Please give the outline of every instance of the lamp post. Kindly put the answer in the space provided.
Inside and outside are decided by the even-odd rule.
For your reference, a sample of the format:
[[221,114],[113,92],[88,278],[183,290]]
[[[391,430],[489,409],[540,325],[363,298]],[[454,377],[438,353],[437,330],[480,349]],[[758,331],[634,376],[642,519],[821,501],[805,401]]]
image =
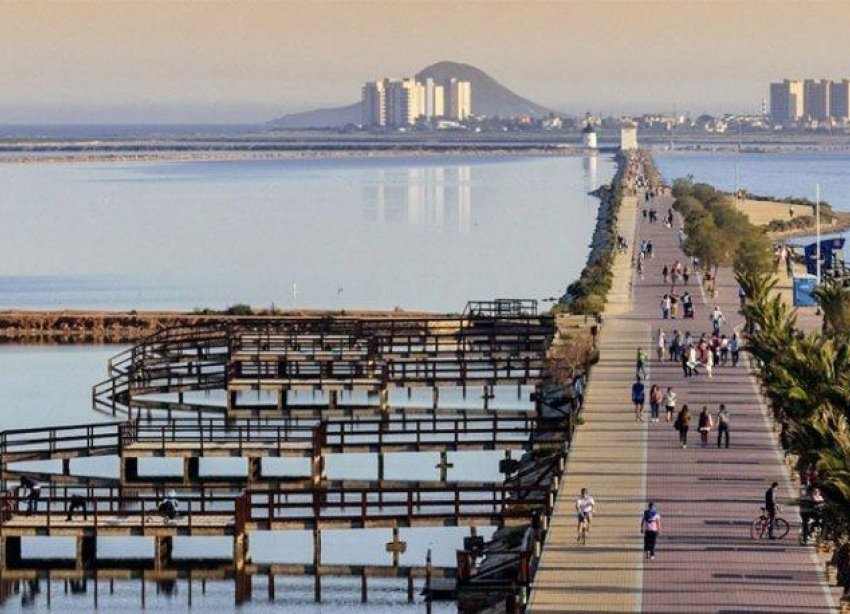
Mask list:
[[819,184],[816,184],[816,199],[815,210],[816,232],[816,271],[817,285],[819,286],[821,282],[821,245],[820,222],[820,197]]

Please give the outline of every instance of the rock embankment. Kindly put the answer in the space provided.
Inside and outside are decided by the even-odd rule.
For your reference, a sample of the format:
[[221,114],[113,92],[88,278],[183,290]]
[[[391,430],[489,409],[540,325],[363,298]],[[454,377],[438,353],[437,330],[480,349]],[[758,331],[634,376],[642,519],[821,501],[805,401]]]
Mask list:
[[[260,313],[248,316],[221,314],[170,312],[106,312],[44,311],[0,311],[0,343],[29,344],[121,344],[132,343],[165,328],[235,321],[248,317],[253,318],[273,317],[268,314]],[[325,312],[315,311],[294,311],[274,314],[275,316],[302,317],[330,316],[341,317],[405,317],[428,315],[421,312],[389,311]]]

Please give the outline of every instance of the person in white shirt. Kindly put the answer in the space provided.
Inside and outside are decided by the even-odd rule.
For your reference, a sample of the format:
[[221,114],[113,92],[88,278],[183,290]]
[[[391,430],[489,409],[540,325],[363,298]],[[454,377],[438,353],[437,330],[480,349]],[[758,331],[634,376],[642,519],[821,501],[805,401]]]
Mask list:
[[580,498],[576,499],[577,521],[577,539],[580,539],[582,525],[585,525],[587,530],[589,531],[595,504],[594,498],[590,496],[586,488],[581,488]]

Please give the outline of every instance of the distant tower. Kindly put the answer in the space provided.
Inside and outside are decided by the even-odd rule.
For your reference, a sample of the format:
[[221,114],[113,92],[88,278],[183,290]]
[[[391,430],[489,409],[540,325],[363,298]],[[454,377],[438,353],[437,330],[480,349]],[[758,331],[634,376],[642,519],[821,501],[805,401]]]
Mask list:
[[583,137],[583,144],[585,149],[592,150],[596,150],[598,146],[597,143],[597,135],[591,123],[587,122],[584,127],[582,131]]
[[621,129],[621,151],[635,150],[638,149],[637,132],[637,125],[634,121],[627,119],[622,122]]

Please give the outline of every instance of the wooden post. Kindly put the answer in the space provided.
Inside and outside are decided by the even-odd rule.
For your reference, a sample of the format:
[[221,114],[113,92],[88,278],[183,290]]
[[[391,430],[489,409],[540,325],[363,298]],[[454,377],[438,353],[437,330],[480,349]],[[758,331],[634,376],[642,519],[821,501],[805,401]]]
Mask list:
[[321,531],[318,527],[317,523],[314,523],[313,534],[313,557],[314,579],[314,599],[316,603],[321,603],[321,577],[320,573],[321,561]]
[[172,536],[168,535],[157,535],[155,538],[155,560],[154,562],[155,570],[160,571],[170,563],[173,544]]

